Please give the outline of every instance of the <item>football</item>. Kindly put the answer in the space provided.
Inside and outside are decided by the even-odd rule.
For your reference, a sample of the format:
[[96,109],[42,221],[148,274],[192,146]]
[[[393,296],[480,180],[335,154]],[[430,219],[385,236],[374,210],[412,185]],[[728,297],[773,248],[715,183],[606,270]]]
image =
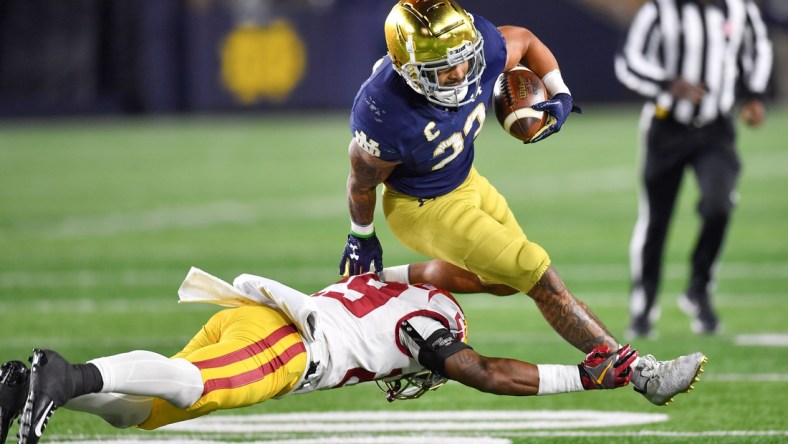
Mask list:
[[530,70],[523,66],[518,66],[500,75],[495,85],[493,93],[493,104],[496,117],[503,128],[507,133],[524,142],[529,142],[534,135],[544,126],[548,117],[546,113],[532,109],[532,105],[547,100],[546,88],[540,78]]

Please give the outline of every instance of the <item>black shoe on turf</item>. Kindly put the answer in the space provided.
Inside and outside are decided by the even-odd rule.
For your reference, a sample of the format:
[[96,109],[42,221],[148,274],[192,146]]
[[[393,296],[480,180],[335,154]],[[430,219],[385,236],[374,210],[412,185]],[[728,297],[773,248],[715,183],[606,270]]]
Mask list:
[[70,364],[56,352],[49,350],[35,349],[30,359],[31,362],[29,388],[20,419],[19,436],[18,444],[36,444],[41,437],[53,412],[72,398],[72,386]]
[[0,444],[5,443],[9,430],[14,419],[19,416],[23,408],[28,389],[28,379],[29,371],[23,362],[19,361],[9,361],[0,366]]
[[627,329],[624,334],[625,338],[629,341],[632,341],[640,339],[655,339],[657,335],[648,316],[636,316],[631,321]]
[[679,308],[692,319],[691,324],[691,328],[694,333],[701,335],[715,335],[721,333],[722,326],[707,294],[697,295],[693,295],[686,293],[679,297],[677,301]]

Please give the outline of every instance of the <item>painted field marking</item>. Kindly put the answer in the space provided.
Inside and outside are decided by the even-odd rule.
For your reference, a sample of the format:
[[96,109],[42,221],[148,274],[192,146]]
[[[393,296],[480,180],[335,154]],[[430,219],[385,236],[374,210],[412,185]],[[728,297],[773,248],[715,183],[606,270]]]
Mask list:
[[[26,270],[0,271],[0,288],[53,288],[74,287],[119,286],[134,287],[171,284],[173,279],[172,273],[146,269],[125,269],[121,272],[110,272],[91,269],[58,271],[50,270]],[[751,279],[784,281],[788,276],[788,262],[727,263],[721,265],[726,280],[746,280]],[[593,282],[628,279],[628,270],[625,264],[606,264],[586,265],[564,264],[561,272],[577,281]],[[777,295],[768,293],[760,295],[749,294],[745,305],[736,295],[717,295],[718,299],[725,299],[726,306],[753,306],[751,297],[755,297],[758,304],[784,304],[781,293]],[[686,265],[668,262],[665,266],[664,276],[668,280],[684,279],[686,272]],[[584,292],[580,297],[606,298],[618,305],[625,296],[619,294]],[[298,272],[307,275],[322,272],[325,267],[298,267]],[[479,301],[483,305],[499,306],[508,298],[485,298],[492,302]],[[176,279],[183,278],[178,272]],[[291,266],[282,269],[292,270]]]
[[[412,444],[416,443],[421,444],[512,444],[510,439],[486,437],[465,437],[432,435],[428,437],[422,436],[415,437],[411,435],[391,436],[356,436],[314,437],[306,438],[245,441],[231,441],[234,444],[256,444],[260,443],[271,444]],[[138,439],[140,440],[126,439],[112,440],[111,438],[91,441],[59,441],[70,444],[200,444],[226,444],[230,441],[202,440],[184,437],[174,438],[165,440]]]
[[704,373],[702,377],[702,382],[726,382],[751,383],[756,382],[760,383],[765,382],[788,382],[788,374],[782,373],[747,374],[712,374]]
[[788,346],[788,334],[782,333],[765,333],[763,334],[747,334],[737,335],[734,340],[734,344],[742,346],[769,346],[784,347]]
[[641,430],[643,431],[622,431],[618,432],[614,431],[561,431],[529,432],[508,435],[512,437],[581,437],[585,438],[592,437],[659,437],[678,438],[725,437],[771,437],[788,436],[788,430],[718,430],[691,432],[656,431]]
[[[276,438],[267,440],[241,441],[243,440],[222,441],[210,439],[200,439],[193,436],[170,436],[166,439],[128,438],[115,439],[111,436],[104,435],[93,440],[48,440],[52,443],[86,444],[226,444],[230,441],[234,444],[255,444],[259,443],[274,444],[412,444],[416,441],[420,444],[444,444],[448,442],[455,444],[512,444],[512,439],[496,437],[476,436],[468,437],[432,435],[428,436],[420,435],[377,436],[369,435],[334,436],[299,438]],[[629,438],[633,437],[640,438],[648,437],[663,438],[688,438],[763,437],[788,437],[788,430],[765,430],[761,431],[749,430],[713,431],[687,432],[653,431],[644,430],[631,432],[623,431],[600,432],[592,431],[538,431],[510,434],[509,438]]]
[[330,433],[366,432],[469,431],[480,432],[510,430],[588,428],[641,425],[667,421],[669,417],[665,414],[624,412],[574,411],[503,411],[427,411],[415,412],[359,411],[311,413],[293,413],[262,415],[223,415],[209,416],[164,427],[159,430],[199,433],[290,433],[297,432]]
[[[250,225],[272,220],[290,220],[290,218],[321,220],[334,217],[344,212],[337,195],[310,196],[268,199],[253,202],[233,201],[215,201],[193,206],[168,207],[126,212],[116,212],[87,216],[68,217],[61,220],[54,220],[28,230],[50,239],[66,239],[86,237],[92,238],[131,233],[158,232],[175,228],[200,228],[221,225]],[[269,211],[274,207],[278,211]]]

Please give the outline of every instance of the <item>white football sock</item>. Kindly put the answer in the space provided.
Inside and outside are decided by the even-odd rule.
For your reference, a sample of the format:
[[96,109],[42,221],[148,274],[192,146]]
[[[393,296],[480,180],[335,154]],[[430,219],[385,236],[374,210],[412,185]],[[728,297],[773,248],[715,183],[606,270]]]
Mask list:
[[116,428],[125,428],[139,425],[151,415],[153,397],[126,395],[114,393],[91,393],[69,400],[63,407],[67,409],[93,414],[100,417]]
[[103,394],[112,392],[132,395],[151,396],[163,398],[179,408],[187,408],[196,402],[202,395],[204,388],[201,374],[198,368],[184,359],[170,359],[164,356],[153,352],[139,350],[130,352],[96,359],[89,361],[99,369],[104,381]]

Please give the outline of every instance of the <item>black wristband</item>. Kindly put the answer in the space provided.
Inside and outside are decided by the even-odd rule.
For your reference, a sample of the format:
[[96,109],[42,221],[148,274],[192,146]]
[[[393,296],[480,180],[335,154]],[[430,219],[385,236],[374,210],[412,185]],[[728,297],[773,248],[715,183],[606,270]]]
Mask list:
[[448,358],[462,350],[472,348],[466,344],[457,340],[448,329],[442,328],[436,331],[425,340],[412,327],[409,323],[405,322],[403,326],[407,334],[416,342],[419,347],[419,354],[417,358],[418,362],[426,368],[445,376],[445,362]]

